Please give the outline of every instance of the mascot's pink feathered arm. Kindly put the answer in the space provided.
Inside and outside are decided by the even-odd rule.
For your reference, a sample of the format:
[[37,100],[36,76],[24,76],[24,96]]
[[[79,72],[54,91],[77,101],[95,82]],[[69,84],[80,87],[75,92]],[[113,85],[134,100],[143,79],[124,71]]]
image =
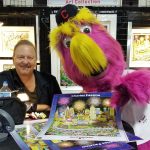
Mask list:
[[112,106],[114,106],[114,107],[119,105],[122,106],[126,103],[127,103],[129,99],[131,99],[136,102],[142,104],[144,104],[149,103],[150,99],[150,71],[148,70],[139,70],[128,74],[127,75],[122,77],[121,79],[121,83],[120,85],[115,87],[114,93],[112,99]]

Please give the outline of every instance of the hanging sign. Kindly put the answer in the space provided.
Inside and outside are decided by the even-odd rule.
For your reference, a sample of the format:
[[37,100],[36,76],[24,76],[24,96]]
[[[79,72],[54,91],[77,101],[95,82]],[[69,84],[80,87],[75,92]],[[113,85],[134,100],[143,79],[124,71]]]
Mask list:
[[79,6],[121,6],[121,0],[47,0],[47,5],[50,7],[63,6],[67,4],[73,4]]

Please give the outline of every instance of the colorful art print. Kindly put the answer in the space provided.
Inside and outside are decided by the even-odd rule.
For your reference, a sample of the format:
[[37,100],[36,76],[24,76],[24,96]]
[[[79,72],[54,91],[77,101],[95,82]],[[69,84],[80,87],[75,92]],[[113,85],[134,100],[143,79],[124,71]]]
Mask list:
[[45,122],[41,122],[33,123],[32,125],[39,133],[44,126],[45,126],[46,122],[44,121]]
[[111,93],[107,92],[103,92],[105,93],[95,93],[73,94],[65,94],[55,95],[53,101],[50,115],[48,123],[38,135],[38,137],[39,137],[45,140],[49,139],[50,140],[78,140],[101,141],[128,141],[128,139],[124,131],[123,130],[119,115],[119,112],[114,109],[110,107],[110,103]]
[[34,27],[32,26],[12,26],[14,27],[8,26],[2,26],[0,29],[0,40],[1,38],[0,45],[0,53],[1,57],[12,57],[13,53],[13,51],[14,47],[19,40],[25,40],[23,39],[31,41],[34,45],[35,43]]
[[[58,140],[52,141],[46,140],[48,141],[35,140],[35,138],[34,138],[36,134],[35,132],[31,132],[33,124],[41,124],[40,122],[39,122],[27,125],[17,125],[15,130],[12,132],[11,133],[12,136],[20,148],[25,150],[36,149],[53,150],[90,150],[88,149],[94,150],[98,149],[105,150],[103,149],[112,150],[124,150],[128,149],[128,150],[132,149],[132,147],[126,143],[122,142],[108,142],[102,141],[104,142],[94,141],[62,141]],[[44,122],[42,122],[43,125]],[[28,140],[26,139],[29,138]],[[28,137],[27,135],[28,133]]]
[[36,120],[26,120],[24,121],[24,125],[31,126],[31,127],[34,132],[34,133],[38,134],[38,132],[40,132],[45,125],[48,120],[49,119],[40,119]]
[[[52,140],[54,141],[46,140],[43,141],[39,140],[35,140],[35,136],[39,133],[38,132],[42,130],[42,129],[46,124],[48,120],[46,119],[41,119],[39,120],[25,120],[24,125],[16,125],[15,127],[15,131],[11,132],[11,134],[16,142],[20,147],[22,149],[27,150],[39,148],[43,148],[46,150],[87,150],[91,149],[92,150],[100,150],[98,149],[105,150],[103,149],[112,150],[124,150],[128,149],[129,150],[134,148],[125,142],[119,142],[93,141],[84,141],[80,140],[76,141],[66,140],[68,141],[60,140]],[[130,141],[132,141],[139,140],[140,138],[133,135],[134,134],[127,133],[127,135]],[[31,140],[26,140],[28,138]]]
[[[23,145],[24,149],[28,150],[33,149],[39,149],[50,150],[49,145],[48,147],[47,143],[42,140],[36,140],[35,138],[38,132],[34,132],[34,130],[32,126],[30,125],[19,125],[15,126],[15,131],[18,135],[18,137],[20,138],[16,139],[17,136],[12,135],[15,140],[20,147],[22,148]],[[24,142],[24,146],[23,144],[21,145],[22,142]]]
[[129,56],[129,67],[150,67],[150,29],[132,29],[131,42],[131,44]]

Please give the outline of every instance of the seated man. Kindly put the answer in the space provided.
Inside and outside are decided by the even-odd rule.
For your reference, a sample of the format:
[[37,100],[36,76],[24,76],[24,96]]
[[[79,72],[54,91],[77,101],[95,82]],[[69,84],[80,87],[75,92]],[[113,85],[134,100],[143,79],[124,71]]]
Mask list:
[[11,69],[7,71],[4,71],[0,73],[0,87],[2,87],[3,83],[3,81],[7,81],[9,87],[12,91],[17,90],[19,94],[20,93],[23,92],[27,94],[29,98],[28,104],[27,108],[29,112],[42,111],[49,111],[50,109],[51,104],[52,100],[54,94],[60,94],[61,92],[60,88],[57,81],[55,77],[46,73],[39,72],[35,70],[36,64],[36,50],[34,46],[30,41],[26,40],[22,40],[18,42],[14,48],[13,57],[13,61],[15,68],[16,69]]

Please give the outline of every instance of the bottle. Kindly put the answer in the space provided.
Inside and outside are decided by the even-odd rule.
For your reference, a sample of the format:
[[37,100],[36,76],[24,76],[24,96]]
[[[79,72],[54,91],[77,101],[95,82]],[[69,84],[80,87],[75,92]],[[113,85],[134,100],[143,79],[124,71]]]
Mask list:
[[0,97],[11,97],[11,91],[9,87],[8,88],[8,83],[9,82],[5,81],[4,80],[3,85],[0,90]]

